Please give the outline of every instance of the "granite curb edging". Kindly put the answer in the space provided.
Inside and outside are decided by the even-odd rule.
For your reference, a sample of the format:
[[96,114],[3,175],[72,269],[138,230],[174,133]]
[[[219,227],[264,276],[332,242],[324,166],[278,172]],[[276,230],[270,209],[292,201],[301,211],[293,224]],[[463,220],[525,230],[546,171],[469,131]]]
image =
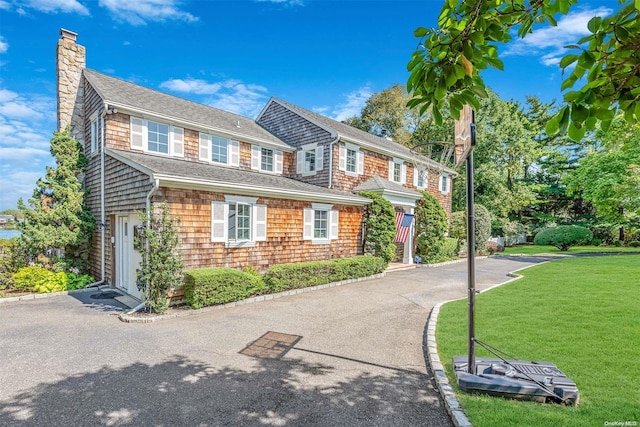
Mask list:
[[341,286],[353,283],[385,277],[386,272],[382,272],[374,275],[360,278],[351,279],[303,288],[294,289],[277,293],[261,295],[238,301],[195,309],[187,309],[178,311],[173,313],[148,316],[132,316],[125,312],[118,315],[118,318],[125,323],[152,323],[158,321],[195,315],[212,311],[235,307],[253,303],[276,299],[292,295],[301,294],[328,288]]
[[[446,409],[455,427],[473,427],[456,397],[455,392],[449,381],[444,367],[439,356],[436,339],[436,326],[441,306],[447,303],[468,298],[464,297],[441,302],[435,305],[430,312],[427,322],[426,335],[427,347],[426,351],[429,365],[432,372],[436,387],[442,398]],[[491,286],[477,293],[483,293],[491,290],[495,288],[512,282],[521,279],[523,276],[514,272],[519,271],[535,266],[544,264],[550,261],[546,261],[539,263],[524,267],[507,274],[510,279],[500,283]]]

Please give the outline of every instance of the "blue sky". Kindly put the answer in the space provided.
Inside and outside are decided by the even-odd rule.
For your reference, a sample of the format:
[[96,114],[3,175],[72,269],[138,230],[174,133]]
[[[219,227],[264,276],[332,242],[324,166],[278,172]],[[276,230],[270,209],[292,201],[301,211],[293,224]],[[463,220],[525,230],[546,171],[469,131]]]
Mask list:
[[[413,37],[414,28],[435,25],[443,0],[341,0],[0,0],[0,210],[15,208],[18,197],[29,198],[37,180],[53,162],[49,152],[49,142],[56,125],[55,83],[55,49],[61,27],[78,33],[78,42],[87,48],[87,67],[152,88],[254,118],[270,97],[275,96],[338,120],[357,114],[368,97],[397,83],[405,84],[408,76],[406,65],[419,40]],[[583,1],[554,28],[540,28],[532,35],[502,48],[505,72],[489,71],[484,74],[486,81],[503,99],[523,100],[525,95],[538,95],[544,102],[560,98],[561,73],[557,65],[565,45],[575,42],[586,33],[586,23],[593,15],[610,15],[617,7],[617,1]]]

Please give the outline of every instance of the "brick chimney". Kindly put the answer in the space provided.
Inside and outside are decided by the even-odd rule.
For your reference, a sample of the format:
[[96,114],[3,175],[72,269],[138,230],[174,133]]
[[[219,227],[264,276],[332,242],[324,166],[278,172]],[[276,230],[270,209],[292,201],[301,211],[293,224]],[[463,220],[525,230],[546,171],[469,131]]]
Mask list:
[[58,41],[56,55],[57,85],[57,124],[58,130],[64,130],[67,125],[71,125],[71,133],[84,147],[84,102],[82,76],[82,71],[86,65],[86,51],[84,46],[76,44],[77,33],[64,29],[60,29],[61,37]]

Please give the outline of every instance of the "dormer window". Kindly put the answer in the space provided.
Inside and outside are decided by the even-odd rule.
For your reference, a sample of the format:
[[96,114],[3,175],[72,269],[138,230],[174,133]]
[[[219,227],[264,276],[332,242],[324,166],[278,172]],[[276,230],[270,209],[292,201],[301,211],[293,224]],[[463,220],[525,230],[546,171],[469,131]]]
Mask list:
[[314,175],[319,171],[323,170],[323,162],[324,158],[323,153],[323,147],[316,144],[309,144],[301,147],[297,152],[297,173],[304,175]]
[[364,154],[357,145],[346,144],[344,145],[340,145],[339,150],[339,169],[345,172],[346,175],[356,177],[364,173]]
[[282,151],[256,145],[252,145],[251,169],[259,171],[282,174],[283,168],[283,155]]
[[148,152],[180,157],[184,157],[184,130],[181,128],[162,123],[131,116],[130,121],[130,145],[132,149],[139,149]]
[[239,142],[216,135],[200,132],[199,139],[199,159],[205,161],[220,165],[239,166]]

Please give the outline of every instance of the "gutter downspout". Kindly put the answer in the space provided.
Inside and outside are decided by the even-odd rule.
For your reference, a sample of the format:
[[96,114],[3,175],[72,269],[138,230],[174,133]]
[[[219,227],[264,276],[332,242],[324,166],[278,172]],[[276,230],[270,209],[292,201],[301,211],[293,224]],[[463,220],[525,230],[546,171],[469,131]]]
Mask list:
[[105,123],[104,118],[107,113],[108,106],[105,102],[103,111],[100,118],[101,132],[100,155],[100,187],[101,191],[100,200],[100,209],[101,213],[100,218],[101,242],[101,255],[100,259],[101,267],[101,280],[97,282],[87,285],[86,288],[97,287],[104,284],[106,276],[105,265],[105,230],[106,226],[105,219],[105,180],[104,167],[105,161],[104,157],[105,139]]
[[[148,216],[151,209],[151,200],[153,196],[158,190],[160,185],[159,183],[159,179],[152,176],[150,176],[153,185],[146,197],[146,211]],[[142,301],[141,303],[127,312],[127,314],[131,314],[140,310],[145,307],[147,301]],[[150,220],[147,220],[146,226],[150,228]]]
[[330,142],[329,147],[329,152],[330,156],[329,163],[329,181],[328,188],[330,189],[332,188],[333,164],[333,148],[336,143],[340,140],[340,136],[341,135],[337,134],[333,141]]

